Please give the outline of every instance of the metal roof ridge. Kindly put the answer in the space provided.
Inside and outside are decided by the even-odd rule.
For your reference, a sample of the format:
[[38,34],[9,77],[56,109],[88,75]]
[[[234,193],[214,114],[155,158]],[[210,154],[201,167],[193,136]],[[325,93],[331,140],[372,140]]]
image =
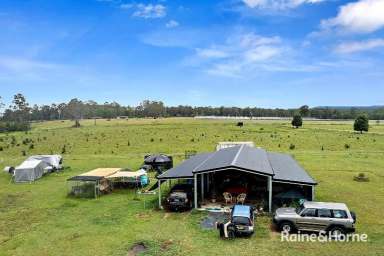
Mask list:
[[274,152],[270,152],[266,151],[266,155],[267,159],[272,171],[273,176],[274,176],[276,175],[275,170],[271,162],[270,155],[271,153],[275,153]]
[[208,156],[210,157],[206,157],[208,158],[206,159],[197,166],[192,170],[192,173],[196,173],[194,172],[208,160],[212,158],[218,151],[215,152],[210,154],[212,155]]
[[245,145],[243,143],[240,147],[233,160],[231,163],[231,166],[234,166],[236,161],[237,161],[238,158],[242,150]]

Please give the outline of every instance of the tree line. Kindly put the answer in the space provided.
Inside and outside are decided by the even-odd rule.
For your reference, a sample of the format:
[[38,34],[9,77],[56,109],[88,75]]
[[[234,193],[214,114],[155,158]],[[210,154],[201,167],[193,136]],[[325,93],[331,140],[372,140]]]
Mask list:
[[351,107],[349,108],[317,107],[311,108],[305,105],[295,109],[244,107],[214,107],[210,106],[194,107],[185,105],[173,106],[167,106],[161,101],[155,101],[145,100],[137,106],[123,106],[116,102],[106,102],[102,104],[92,101],[83,101],[75,98],[66,103],[57,103],[49,105],[33,105],[32,107],[21,93],[14,95],[12,103],[9,107],[5,108],[0,96],[0,113],[2,112],[0,127],[0,131],[9,130],[7,131],[29,129],[29,121],[36,121],[56,120],[69,119],[77,121],[83,119],[104,118],[109,119],[123,116],[130,118],[137,117],[142,118],[147,117],[151,118],[168,117],[220,116],[240,116],[252,118],[253,117],[293,117],[296,113],[302,117],[306,117],[322,119],[354,119],[364,113],[369,119],[384,120],[384,107],[368,108]]

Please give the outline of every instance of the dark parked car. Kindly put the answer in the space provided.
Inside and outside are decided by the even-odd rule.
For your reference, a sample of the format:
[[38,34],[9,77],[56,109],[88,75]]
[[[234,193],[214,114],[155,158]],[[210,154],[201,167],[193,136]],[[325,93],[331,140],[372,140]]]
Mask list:
[[227,238],[234,238],[237,236],[245,235],[250,236],[254,233],[254,209],[252,206],[244,205],[236,205],[232,208],[231,215],[231,220],[226,223],[217,223],[217,227],[220,231],[220,236]]
[[193,188],[192,184],[175,184],[177,185],[173,186],[167,198],[167,205],[169,209],[174,211],[187,210],[191,209],[193,206]]

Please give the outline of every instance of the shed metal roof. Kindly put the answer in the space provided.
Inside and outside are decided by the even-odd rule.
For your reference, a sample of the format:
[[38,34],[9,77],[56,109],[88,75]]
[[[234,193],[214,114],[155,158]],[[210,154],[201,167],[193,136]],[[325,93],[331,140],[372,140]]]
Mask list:
[[166,172],[158,176],[159,179],[180,178],[192,178],[193,176],[193,170],[195,170],[198,166],[202,164],[210,157],[215,153],[202,153],[193,156],[188,159],[184,161],[179,165],[166,171]]
[[270,164],[271,164],[274,174],[273,180],[278,181],[294,182],[310,184],[318,184],[290,155],[286,154],[270,152],[268,154]]
[[278,153],[271,153],[259,148],[250,147],[246,145],[241,145],[222,149],[215,152],[198,154],[183,162],[179,165],[158,176],[159,179],[193,178],[194,173],[202,173],[214,170],[218,170],[226,168],[234,168],[265,175],[272,176],[274,181],[283,181],[310,184],[317,184],[307,173],[290,155]]

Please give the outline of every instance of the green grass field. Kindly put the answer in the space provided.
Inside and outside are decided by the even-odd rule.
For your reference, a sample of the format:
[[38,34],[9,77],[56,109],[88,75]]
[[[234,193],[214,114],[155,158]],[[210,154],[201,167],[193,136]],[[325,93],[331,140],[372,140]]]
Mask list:
[[[98,120],[96,127],[93,121],[82,121],[82,128],[71,128],[72,121],[36,123],[29,133],[0,134],[0,167],[17,165],[26,158],[21,151],[25,150],[27,155],[61,153],[65,144],[64,164],[69,167],[64,172],[51,174],[31,184],[15,184],[10,182],[10,176],[2,172],[0,176],[0,255],[127,255],[130,247],[137,242],[143,242],[148,248],[147,254],[152,255],[357,255],[384,255],[384,137],[384,125],[372,124],[369,134],[359,134],[352,132],[352,122],[305,122],[302,129],[293,129],[286,121],[246,121],[244,127],[235,127],[235,121],[224,121],[181,119],[139,120]],[[218,141],[253,141],[257,145],[270,151],[287,152],[293,155],[299,162],[319,183],[316,192],[317,200],[344,202],[358,214],[357,233],[368,233],[369,243],[313,243],[309,242],[297,243],[281,242],[279,234],[270,230],[270,218],[262,217],[257,220],[255,235],[249,239],[243,238],[230,241],[220,240],[217,230],[201,230],[199,223],[204,214],[192,212],[182,213],[169,213],[155,209],[156,197],[146,199],[146,210],[143,196],[136,200],[133,190],[118,190],[94,200],[67,198],[66,178],[99,167],[127,167],[136,169],[142,164],[144,154],[159,152],[173,154],[176,164],[184,159],[185,150],[195,150],[199,152],[213,151]],[[370,182],[354,182],[353,177],[363,171],[369,178]],[[35,142],[22,143],[27,137]],[[296,145],[294,150],[289,149],[291,144]]]

